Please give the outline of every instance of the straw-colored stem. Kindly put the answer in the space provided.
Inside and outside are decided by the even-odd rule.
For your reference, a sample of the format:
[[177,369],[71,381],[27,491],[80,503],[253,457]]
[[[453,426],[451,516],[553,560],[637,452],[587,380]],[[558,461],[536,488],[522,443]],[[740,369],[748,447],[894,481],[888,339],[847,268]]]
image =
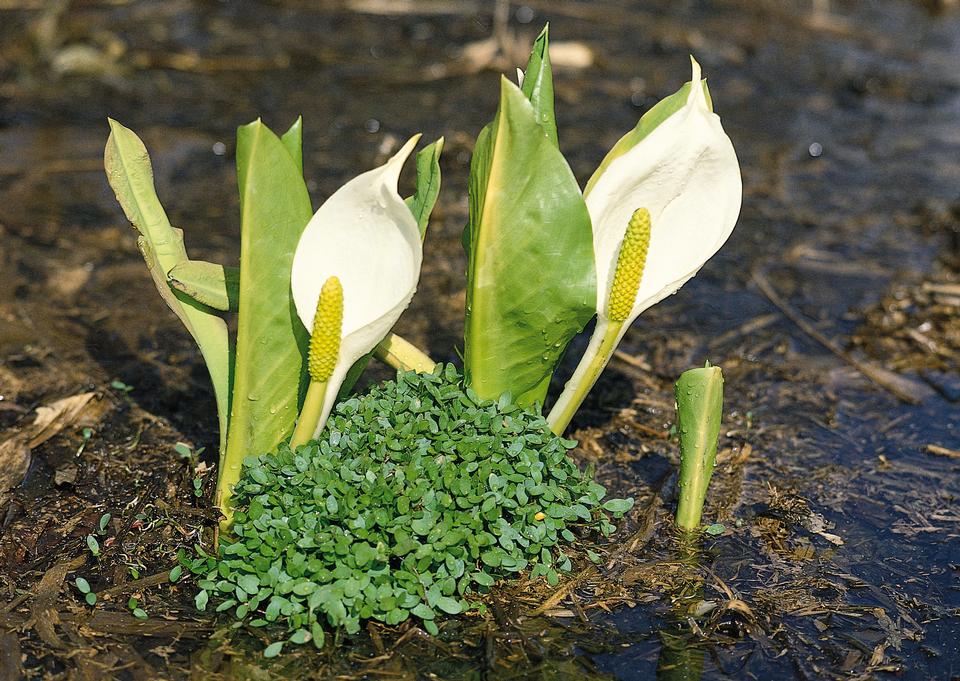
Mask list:
[[415,371],[419,373],[432,373],[437,365],[427,354],[405,339],[395,334],[391,333],[374,349],[374,356],[386,364],[396,369],[406,371]]

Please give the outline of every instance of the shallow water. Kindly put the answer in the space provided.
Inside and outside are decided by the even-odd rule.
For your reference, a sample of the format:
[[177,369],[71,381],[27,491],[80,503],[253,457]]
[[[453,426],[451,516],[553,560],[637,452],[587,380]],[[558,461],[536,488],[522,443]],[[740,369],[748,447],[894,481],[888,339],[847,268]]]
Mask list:
[[[743,167],[745,191],[741,222],[723,251],[681,293],[648,312],[620,348],[654,367],[650,374],[616,361],[575,423],[587,457],[603,452],[600,477],[650,503],[656,531],[633,552],[637,579],[616,575],[633,607],[587,608],[591,628],[560,615],[521,622],[514,615],[497,619],[496,643],[456,646],[459,637],[488,640],[469,627],[452,624],[442,651],[426,643],[382,667],[404,678],[585,678],[717,678],[828,678],[898,673],[903,679],[950,678],[959,672],[957,459],[929,454],[926,445],[960,449],[956,339],[938,338],[947,370],[902,372],[921,402],[906,405],[802,332],[755,284],[757,276],[843,351],[893,370],[903,361],[884,352],[877,315],[926,281],[955,281],[960,210],[960,15],[914,2],[809,2],[539,2],[513,7],[510,27],[529,40],[548,18],[553,39],[580,41],[595,54],[593,67],[556,70],[561,145],[581,180],[643,111],[687,78],[689,52],[699,59]],[[443,194],[429,236],[421,290],[398,329],[442,360],[454,360],[462,322],[464,260],[458,237],[466,218],[466,180],[473,136],[493,114],[498,70],[456,58],[460,46],[489,37],[493,18],[487,3],[452,0],[414,3],[324,3],[75,2],[55,23],[45,3],[0,3],[0,394],[0,426],[16,426],[37,404],[92,388],[108,393],[114,429],[92,439],[74,483],[55,485],[55,474],[76,451],[76,433],[43,445],[4,519],[5,601],[36,583],[51,552],[80,555],[82,538],[105,508],[119,517],[123,475],[110,469],[139,443],[157,455],[181,439],[215,449],[213,402],[194,349],[155,294],[100,168],[108,114],[140,133],[152,154],[160,196],[193,257],[236,262],[237,206],[233,160],[233,128],[260,115],[277,129],[304,114],[306,171],[315,206],[352,175],[380,161],[412,132],[446,136]],[[672,422],[670,386],[675,375],[707,358],[726,370],[728,460],[719,465],[706,516],[727,526],[723,535],[706,539],[693,568],[701,580],[677,590],[649,578],[642,565],[683,563],[667,533],[675,445],[650,436]],[[182,677],[192,667],[239,677],[255,676],[256,656],[195,653],[204,642],[188,637],[160,655],[156,639],[128,636],[93,661],[128,660],[125,645],[140,651],[145,667]],[[30,676],[94,669],[28,632],[21,642]],[[68,532],[35,509],[41,500],[80,518]],[[173,462],[151,478],[160,488],[187,475]],[[697,602],[718,606],[689,625],[682,608]],[[377,646],[365,639],[355,645],[354,671]],[[115,378],[135,387],[126,397],[107,387]],[[501,643],[518,655],[491,656]],[[912,304],[920,330],[925,307]]]

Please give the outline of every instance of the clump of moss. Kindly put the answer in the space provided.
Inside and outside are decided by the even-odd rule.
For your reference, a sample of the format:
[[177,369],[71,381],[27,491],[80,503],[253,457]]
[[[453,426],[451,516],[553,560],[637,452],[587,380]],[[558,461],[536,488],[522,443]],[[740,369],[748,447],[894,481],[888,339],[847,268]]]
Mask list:
[[[204,555],[184,563],[202,576],[197,602],[202,610],[211,595],[223,599],[217,607],[256,627],[279,621],[290,630],[289,642],[323,644],[324,627],[343,627],[349,634],[357,631],[363,618],[397,624],[414,615],[434,634],[438,613],[456,614],[472,607],[471,596],[487,592],[495,581],[531,568],[531,576],[557,583],[558,572],[571,569],[562,544],[575,540],[574,527],[610,534],[614,529],[608,517],[620,518],[632,505],[632,500],[615,499],[601,503],[606,490],[579,470],[567,453],[576,443],[553,435],[542,416],[516,407],[506,396],[498,401],[480,401],[451,364],[430,374],[398,373],[397,379],[339,403],[321,438],[293,451],[284,444],[274,453],[248,458],[233,497],[237,506],[231,537],[221,541],[220,557]],[[284,641],[269,646],[266,655],[279,654]]]

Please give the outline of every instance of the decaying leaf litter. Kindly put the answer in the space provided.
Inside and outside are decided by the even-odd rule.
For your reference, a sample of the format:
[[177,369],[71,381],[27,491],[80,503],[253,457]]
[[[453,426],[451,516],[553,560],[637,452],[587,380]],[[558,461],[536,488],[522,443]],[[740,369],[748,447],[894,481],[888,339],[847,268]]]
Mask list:
[[[168,581],[174,554],[216,523],[192,489],[210,490],[213,442],[201,427],[215,412],[194,347],[156,301],[140,296],[147,283],[130,230],[122,224],[98,173],[102,122],[108,111],[147,122],[137,103],[174,90],[176,119],[163,128],[141,125],[155,153],[161,193],[176,195],[174,223],[191,226],[203,257],[222,262],[237,228],[230,148],[233,126],[264,110],[285,121],[308,110],[330,128],[306,150],[317,194],[325,195],[355,168],[383,160],[411,130],[444,115],[449,186],[464,186],[472,139],[491,111],[465,111],[448,93],[482,101],[496,75],[482,64],[463,80],[428,79],[422,65],[462,65],[452,48],[488,38],[494,18],[478,4],[464,2],[418,14],[378,15],[376,3],[318,11],[291,4],[276,24],[276,6],[220,16],[177,4],[78,5],[50,24],[40,6],[6,9],[2,95],[19,117],[0,131],[0,229],[0,325],[0,414],[6,437],[29,431],[40,407],[92,391],[106,408],[95,426],[73,423],[33,450],[26,478],[3,510],[3,595],[0,667],[8,677],[213,675],[240,678],[310,670],[315,676],[468,678],[617,677],[703,668],[705,678],[776,673],[816,678],[905,670],[912,679],[942,676],[956,657],[956,468],[956,411],[957,153],[946,132],[956,125],[957,78],[945,67],[958,50],[956,14],[930,15],[922,3],[884,3],[876,8],[737,3],[712,11],[559,2],[508,8],[509,29],[521,34],[548,17],[557,34],[578,37],[594,57],[596,67],[557,70],[557,92],[567,108],[564,145],[580,178],[615,135],[669,88],[691,49],[708,56],[745,172],[745,216],[730,246],[683,294],[644,317],[577,421],[580,462],[595,461],[600,481],[638,501],[615,543],[589,547],[561,586],[506,584],[490,603],[490,618],[451,620],[436,640],[418,629],[372,626],[331,654],[293,653],[266,667],[250,632],[217,631],[217,622],[193,609],[193,587]],[[728,388],[724,432],[705,517],[718,523],[696,551],[669,533],[676,461],[671,384],[677,373],[706,357],[724,368]],[[462,309],[460,230],[466,219],[465,196],[442,194],[421,295],[399,329],[442,360],[451,360]],[[912,407],[856,370],[858,361],[929,388]],[[760,271],[779,300],[857,362],[841,362],[750,281]],[[113,57],[122,71],[71,72],[80,45]],[[189,18],[189,29],[143,41],[134,25],[146,17],[161,27]],[[101,596],[91,609],[73,583],[79,575]],[[150,618],[140,621],[127,606],[132,595]],[[308,26],[329,36],[322,43],[305,38]],[[329,112],[310,92],[328,92]],[[621,107],[597,110],[601,97]],[[240,87],[256,101],[237,102]],[[270,55],[258,47],[270,32]],[[94,560],[87,536],[101,547]]]

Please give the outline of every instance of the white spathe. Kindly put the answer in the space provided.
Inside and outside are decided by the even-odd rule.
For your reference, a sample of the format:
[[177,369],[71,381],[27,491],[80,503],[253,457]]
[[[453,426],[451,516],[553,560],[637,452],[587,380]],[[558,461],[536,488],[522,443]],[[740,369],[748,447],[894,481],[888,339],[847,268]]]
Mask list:
[[409,140],[398,153],[381,166],[354,178],[334,193],[317,211],[303,231],[294,256],[291,277],[292,294],[298,315],[306,328],[311,331],[321,288],[328,277],[337,276],[342,284],[344,304],[341,347],[336,366],[326,386],[323,411],[314,436],[322,430],[349,369],[356,361],[371,351],[388,333],[412,299],[419,279],[422,261],[422,243],[417,221],[397,190],[400,171],[419,139],[419,134]]
[[620,248],[631,216],[637,208],[646,207],[651,214],[651,236],[646,264],[632,311],[623,327],[623,333],[642,312],[679,289],[716,253],[732,232],[741,208],[742,186],[739,164],[732,143],[722,128],[719,117],[711,111],[704,92],[699,64],[691,58],[693,71],[689,96],[685,105],[666,119],[631,149],[611,162],[596,179],[585,199],[592,222],[598,284],[597,310],[601,319],[607,319],[607,306]]

